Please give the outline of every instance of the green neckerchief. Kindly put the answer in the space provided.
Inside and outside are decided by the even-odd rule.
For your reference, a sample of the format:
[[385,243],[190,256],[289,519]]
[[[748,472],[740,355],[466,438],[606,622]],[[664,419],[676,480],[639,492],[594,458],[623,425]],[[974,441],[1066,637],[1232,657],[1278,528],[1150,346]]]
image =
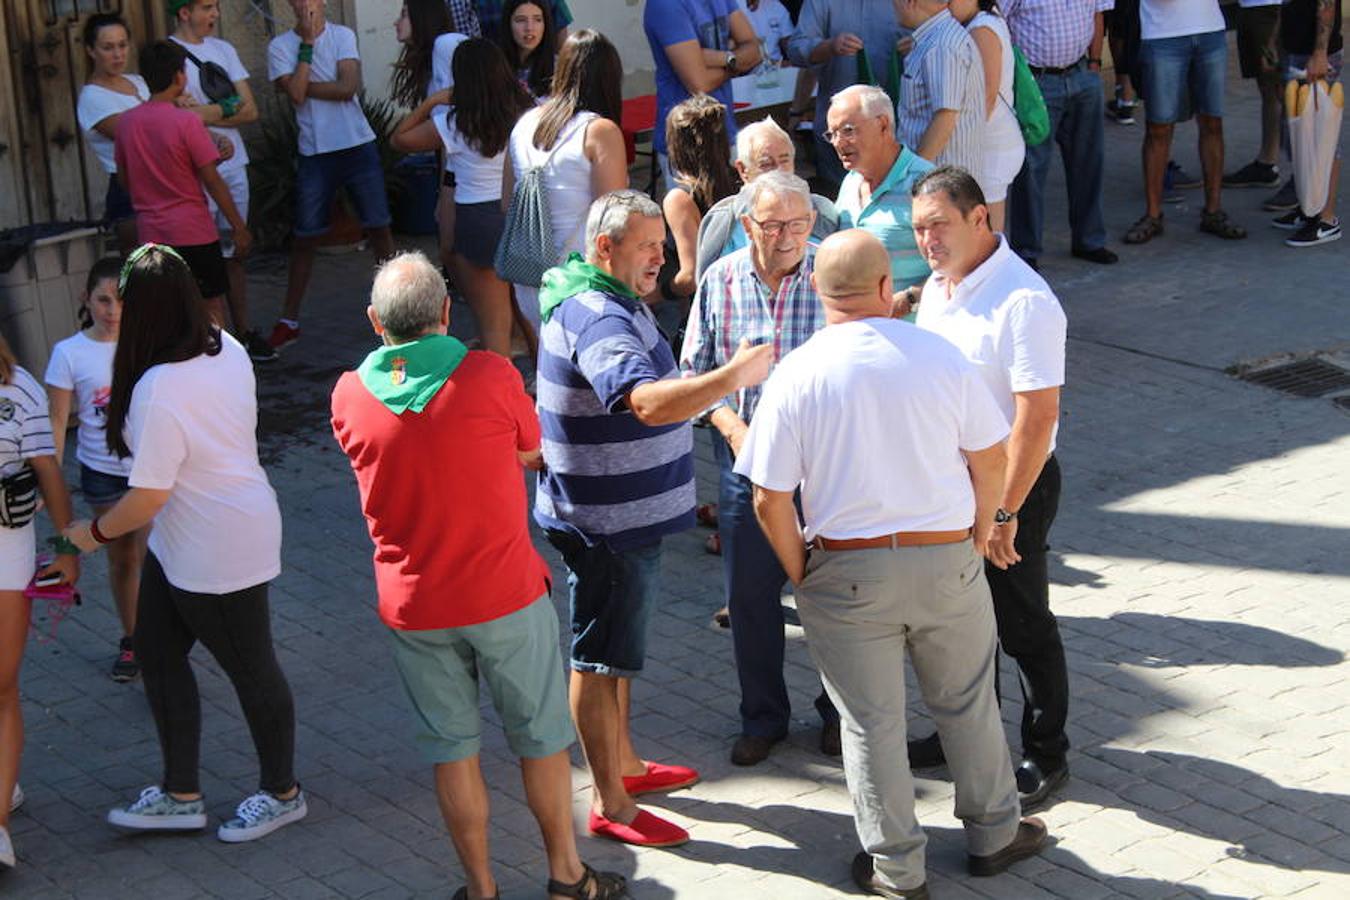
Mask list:
[[385,406],[397,416],[407,410],[420,414],[464,359],[468,351],[464,344],[449,335],[432,334],[404,343],[380,347],[369,354],[357,370],[363,385]]
[[562,265],[548,270],[543,274],[539,295],[541,322],[548,322],[554,310],[566,299],[587,290],[594,290],[636,299],[638,295],[633,289],[597,267],[585,261],[580,253],[571,253]]

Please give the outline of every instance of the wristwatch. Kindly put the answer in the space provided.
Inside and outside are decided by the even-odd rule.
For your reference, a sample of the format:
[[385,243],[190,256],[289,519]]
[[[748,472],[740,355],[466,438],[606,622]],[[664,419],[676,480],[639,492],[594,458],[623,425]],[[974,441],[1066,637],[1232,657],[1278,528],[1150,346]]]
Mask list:
[[1019,513],[1015,512],[1009,512],[1000,507],[996,511],[994,515],[994,525],[1003,525],[1015,519]]
[[727,53],[725,61],[725,67],[728,72],[734,75],[737,71],[738,61],[734,50]]

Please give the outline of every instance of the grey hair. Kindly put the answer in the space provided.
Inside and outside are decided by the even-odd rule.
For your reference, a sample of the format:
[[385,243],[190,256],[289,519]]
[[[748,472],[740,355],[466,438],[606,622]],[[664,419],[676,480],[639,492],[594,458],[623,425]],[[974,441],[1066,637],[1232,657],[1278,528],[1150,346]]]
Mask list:
[[770,193],[779,198],[794,195],[799,196],[810,209],[813,205],[810,187],[805,180],[794,174],[775,169],[759,176],[754,179],[740,191],[737,201],[738,208],[747,214],[752,211],[761,195],[765,193]]
[[761,120],[750,124],[739,130],[736,140],[736,160],[748,168],[753,164],[753,146],[755,141],[764,137],[774,136],[781,137],[795,151],[790,137],[772,117],[767,117]]
[[650,218],[664,219],[661,207],[645,193],[630,189],[621,189],[606,193],[592,202],[587,217],[585,238],[587,259],[593,258],[598,237],[604,235],[614,242],[621,242],[625,235],[630,217],[635,214]]
[[847,87],[831,96],[831,106],[849,98],[857,97],[861,113],[867,118],[878,117],[885,119],[889,128],[893,128],[895,124],[894,108],[891,100],[884,90],[877,86],[856,84]]
[[448,296],[445,281],[439,271],[421,251],[407,251],[393,256],[378,267],[372,286],[370,304],[389,338],[396,343],[412,340],[433,329],[440,324],[445,301]]

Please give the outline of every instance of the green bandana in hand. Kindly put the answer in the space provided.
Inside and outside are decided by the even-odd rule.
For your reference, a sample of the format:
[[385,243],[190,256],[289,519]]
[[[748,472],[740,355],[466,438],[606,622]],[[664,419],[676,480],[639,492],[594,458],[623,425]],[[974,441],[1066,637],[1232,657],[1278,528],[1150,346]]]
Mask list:
[[554,310],[566,299],[589,289],[636,299],[638,295],[633,289],[597,267],[585,261],[580,254],[573,252],[562,265],[549,269],[543,274],[539,295],[541,321],[548,322]]
[[369,354],[357,370],[363,385],[394,414],[398,415],[407,410],[420,414],[461,363],[468,351],[464,344],[451,336],[432,334],[401,344],[380,347]]

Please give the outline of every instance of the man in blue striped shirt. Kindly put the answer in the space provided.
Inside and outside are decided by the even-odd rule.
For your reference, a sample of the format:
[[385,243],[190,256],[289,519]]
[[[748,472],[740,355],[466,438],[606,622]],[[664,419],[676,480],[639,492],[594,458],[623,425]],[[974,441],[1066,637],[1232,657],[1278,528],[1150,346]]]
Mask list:
[[[773,345],[775,362],[802,344],[824,326],[824,312],[812,283],[815,245],[809,243],[815,218],[809,185],[795,174],[774,170],[751,181],[736,200],[750,245],[713,262],[701,280],[695,296],[681,356],[681,370],[697,376],[729,360],[742,338]],[[731,763],[747,767],[765,760],[773,745],[788,735],[791,708],[783,673],[785,642],[781,593],[787,577],[754,515],[751,482],[731,471],[762,391],[758,386],[715,401],[709,419],[724,439],[713,442],[720,469],[718,526],[723,550],[724,582],[741,694],[741,734],[731,750]],[[824,722],[821,750],[838,755],[838,715],[823,689],[815,702]]]
[[644,666],[646,621],[657,590],[662,538],[694,525],[695,490],[690,419],[724,396],[757,385],[767,377],[773,356],[771,343],[752,348],[745,340],[727,364],[700,376],[679,379],[673,353],[641,298],[653,290],[663,261],[665,225],[660,208],[642,192],[621,189],[602,196],[591,205],[586,224],[586,259],[576,254],[545,274],[540,292],[541,321],[537,390],[545,466],[536,495],[535,517],[568,567],[572,629],[570,697],[578,732],[595,783],[588,830],[594,835],[641,846],[673,846],[688,841],[687,831],[636,806],[634,795],[682,788],[699,780],[693,768],[646,763],[632,748],[627,720],[631,680]]

